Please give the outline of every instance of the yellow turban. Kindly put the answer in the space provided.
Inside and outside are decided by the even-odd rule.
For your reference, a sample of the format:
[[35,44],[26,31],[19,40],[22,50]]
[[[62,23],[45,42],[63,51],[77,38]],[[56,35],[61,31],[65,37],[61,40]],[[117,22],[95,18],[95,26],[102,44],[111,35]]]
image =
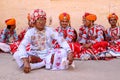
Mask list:
[[16,24],[16,20],[13,18],[9,18],[11,19],[8,19],[5,21],[6,25],[15,25]]
[[69,21],[70,19],[70,15],[69,14],[64,12],[65,13],[61,13],[59,16],[59,19],[60,21],[65,20]]
[[86,19],[92,21],[96,21],[97,17],[97,16],[93,14],[90,14],[86,16]]
[[114,19],[118,20],[118,16],[114,13],[112,13],[108,15],[108,20],[110,20],[110,18],[116,18]]

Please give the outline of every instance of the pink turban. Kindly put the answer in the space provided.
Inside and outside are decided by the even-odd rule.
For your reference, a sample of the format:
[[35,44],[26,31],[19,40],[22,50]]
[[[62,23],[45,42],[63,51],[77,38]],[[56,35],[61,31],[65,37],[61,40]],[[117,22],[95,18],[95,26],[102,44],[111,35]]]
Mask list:
[[91,14],[92,13],[85,12],[85,14],[81,17],[84,18],[87,16]]

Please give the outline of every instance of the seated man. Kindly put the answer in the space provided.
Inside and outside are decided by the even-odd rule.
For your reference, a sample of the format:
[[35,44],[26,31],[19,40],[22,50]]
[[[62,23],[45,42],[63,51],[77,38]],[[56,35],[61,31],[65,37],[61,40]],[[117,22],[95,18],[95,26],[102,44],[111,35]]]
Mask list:
[[[74,53],[74,57],[76,57],[77,52],[76,51],[77,48],[75,47],[80,47],[78,45],[80,44],[76,42],[77,37],[77,33],[75,29],[69,24],[71,24],[70,21],[70,15],[68,13],[64,12],[59,15],[59,20],[60,26],[56,28],[56,30],[59,34],[59,36],[64,37],[65,40],[67,41],[71,48]],[[55,48],[59,48],[60,46],[57,41],[58,40],[53,40],[52,43],[53,43],[53,47]]]
[[[28,27],[22,31],[20,33],[18,36],[18,40],[15,42],[11,44],[10,45],[10,53],[13,54],[16,52],[20,43],[24,37],[24,36],[27,31],[28,30],[34,27],[34,26],[30,21],[30,15],[29,13],[27,17],[28,21]],[[26,47],[27,51],[31,50],[30,49],[30,46],[29,45]]]
[[0,38],[0,49],[5,52],[10,52],[10,49],[9,44],[10,44],[18,40],[18,37],[15,29],[16,27],[16,20],[13,18],[11,18],[5,21],[5,22],[7,26],[4,30],[1,31]]
[[120,56],[120,54],[113,54],[117,52],[120,53],[120,27],[118,26],[117,25],[118,17],[115,13],[111,13],[110,15],[109,13],[108,20],[108,21],[111,27],[106,30],[106,38],[109,43],[110,44],[108,49],[113,51],[114,53],[110,55],[115,56]]
[[[82,50],[80,58],[82,59],[86,58],[84,59],[89,59],[94,58],[92,59],[97,59],[97,57],[95,57],[103,52],[105,52],[107,48],[108,44],[105,40],[104,42],[104,34],[103,36],[104,32],[103,26],[96,24],[93,23],[95,22],[97,18],[96,15],[90,13],[86,15],[84,19],[85,20],[84,23],[85,27],[83,28],[78,29],[83,31],[79,31],[79,38],[78,38],[80,43],[82,43]],[[85,35],[80,35],[81,33]]]
[[[71,64],[73,60],[72,53],[72,52],[68,44],[63,37],[58,36],[58,33],[54,30],[46,25],[46,14],[43,10],[39,9],[35,9],[35,10],[31,12],[30,17],[30,21],[34,24],[34,28],[28,30],[25,35],[23,39],[18,48],[18,51],[13,55],[15,59],[19,66],[19,67],[23,68],[24,72],[27,73],[28,73],[33,69],[41,68],[41,67],[45,66],[47,70],[48,69],[57,70],[66,69],[68,68],[68,64]],[[59,49],[53,49],[51,44],[53,39],[56,39],[60,45],[62,47]],[[26,51],[26,47],[29,42],[30,44],[30,49],[32,49],[28,52]]]
[[81,53],[82,48],[83,44],[86,44],[87,39],[86,41],[87,37],[88,27],[87,28],[86,19],[85,20],[86,16],[90,15],[90,13],[85,13],[82,17],[82,24],[79,28],[78,35],[78,40],[77,40],[80,45],[81,45],[81,49],[79,49],[78,55],[77,53],[78,58],[80,58],[82,54]]

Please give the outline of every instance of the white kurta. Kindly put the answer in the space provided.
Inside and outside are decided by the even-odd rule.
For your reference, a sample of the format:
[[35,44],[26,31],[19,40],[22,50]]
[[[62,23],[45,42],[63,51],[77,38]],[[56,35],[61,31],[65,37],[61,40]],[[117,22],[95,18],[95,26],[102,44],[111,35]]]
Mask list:
[[[60,50],[60,54],[61,53],[65,56],[63,57],[67,57],[67,52],[70,51],[71,51],[71,50],[68,44],[63,37],[59,36],[57,32],[53,29],[49,27],[45,27],[45,30],[41,31],[39,31],[35,28],[33,28],[27,31],[24,37],[24,38],[21,43],[19,47],[18,46],[18,51],[14,54],[18,53],[16,54],[19,54],[20,59],[26,57],[30,56],[28,55],[33,55],[38,56],[42,59],[45,59],[48,58],[48,55],[52,54],[56,54],[59,55],[55,52],[52,51],[56,51],[52,48],[52,40],[55,39],[56,39],[62,48],[62,50]],[[26,51],[26,47],[28,44],[29,43],[32,45],[30,46],[31,48],[30,52],[28,52]],[[18,62],[19,67],[20,66],[22,65],[20,61],[20,65]],[[47,59],[46,63],[48,60],[49,59]],[[62,61],[61,59],[60,62]],[[55,66],[54,64],[53,66]],[[50,53],[51,52],[53,53]]]
[[[40,41],[35,38],[37,36],[35,35],[39,35],[35,33],[37,33],[37,29],[35,28],[28,30],[26,34],[25,35],[25,36],[18,49],[20,53],[21,58],[25,57],[29,57],[25,54],[28,53],[26,51],[26,47],[28,44],[29,42],[31,44],[30,48],[31,46],[31,52],[34,51],[32,52],[36,51],[40,51],[38,52],[42,54],[39,55],[43,56],[41,55],[46,55],[46,54],[50,48],[51,50],[52,48],[51,43],[52,39],[56,39],[59,43],[61,47],[65,49],[67,51],[71,50],[68,44],[64,39],[63,37],[59,36],[57,32],[51,28],[47,27],[45,27],[45,45],[40,44],[36,44],[39,43],[36,41]],[[39,45],[40,46],[44,47],[44,49],[39,49]],[[34,38],[36,39],[31,39]]]

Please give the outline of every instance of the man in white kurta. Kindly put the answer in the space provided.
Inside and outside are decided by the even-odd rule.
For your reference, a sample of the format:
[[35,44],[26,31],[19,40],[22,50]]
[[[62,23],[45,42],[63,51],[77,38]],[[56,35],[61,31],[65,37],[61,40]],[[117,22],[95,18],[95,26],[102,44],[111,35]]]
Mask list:
[[[27,31],[24,38],[21,43],[19,47],[17,52],[14,55],[14,57],[19,66],[19,67],[23,67],[24,72],[27,73],[31,71],[31,69],[41,68],[41,67],[45,66],[47,70],[48,69],[56,70],[67,69],[68,67],[69,62],[71,64],[73,59],[72,58],[72,52],[68,44],[63,37],[60,37],[56,31],[51,28],[47,26],[45,26],[46,20],[46,14],[43,10],[37,9],[35,10],[31,13],[31,22],[35,24],[35,27]],[[62,47],[59,49],[53,49],[51,44],[53,39],[56,39],[60,45]],[[30,63],[30,59],[29,56],[33,56],[41,58],[39,59],[41,60],[35,63]],[[28,52],[26,51],[26,47],[29,43],[31,44],[30,47],[31,50]],[[53,56],[54,54],[54,58]]]

